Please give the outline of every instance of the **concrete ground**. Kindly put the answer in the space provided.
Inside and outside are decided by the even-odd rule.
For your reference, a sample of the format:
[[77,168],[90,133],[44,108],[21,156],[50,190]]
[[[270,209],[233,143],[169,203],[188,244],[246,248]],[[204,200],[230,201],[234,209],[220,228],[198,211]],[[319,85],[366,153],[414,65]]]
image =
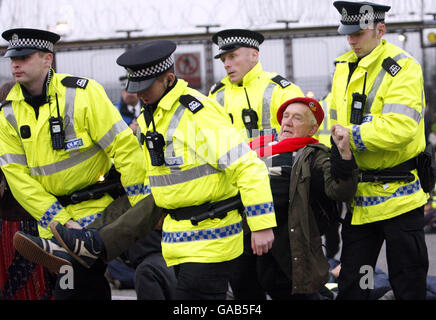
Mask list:
[[[428,251],[429,259],[429,266],[428,275],[436,276],[436,234],[434,233],[432,234],[426,234],[426,242]],[[112,287],[112,300],[137,300],[136,294],[134,290],[118,290]],[[378,267],[387,273],[387,267],[385,249],[385,245],[383,245],[380,254],[377,264],[377,268]]]

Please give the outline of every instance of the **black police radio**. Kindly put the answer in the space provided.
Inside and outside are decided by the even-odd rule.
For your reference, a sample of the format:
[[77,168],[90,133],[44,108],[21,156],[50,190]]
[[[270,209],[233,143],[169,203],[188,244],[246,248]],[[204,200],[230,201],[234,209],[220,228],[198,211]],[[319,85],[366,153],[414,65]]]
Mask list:
[[248,137],[251,138],[253,134],[253,130],[259,129],[258,128],[258,116],[256,111],[252,109],[250,103],[246,89],[245,87],[244,89],[245,93],[248,104],[248,109],[243,109],[242,112],[242,118],[244,125],[248,131]]
[[165,145],[165,141],[163,135],[157,132],[156,129],[153,117],[153,113],[154,111],[150,105],[145,105],[141,100],[141,103],[143,110],[144,119],[147,126],[152,123],[153,127],[153,131],[147,131],[145,137],[141,132],[141,143],[145,143],[150,155],[152,166],[160,166],[165,164],[165,160],[164,153],[163,149]]
[[365,77],[364,81],[363,90],[362,94],[358,93],[353,93],[352,96],[353,100],[352,101],[351,108],[350,123],[355,124],[361,124],[363,120],[363,117],[365,105],[367,97],[365,94],[365,90],[366,84],[367,73],[365,73]]
[[164,138],[161,133],[156,132],[152,132],[148,131],[145,136],[145,143],[150,155],[152,165],[155,166],[160,166],[164,164],[165,162],[163,147],[165,146],[165,142]]
[[59,106],[57,94],[56,93],[57,113],[57,117],[53,117],[53,116],[49,118],[49,127],[51,136],[52,144],[52,148],[55,150],[61,150],[65,148],[65,134],[63,126],[63,120],[61,116],[60,118]]

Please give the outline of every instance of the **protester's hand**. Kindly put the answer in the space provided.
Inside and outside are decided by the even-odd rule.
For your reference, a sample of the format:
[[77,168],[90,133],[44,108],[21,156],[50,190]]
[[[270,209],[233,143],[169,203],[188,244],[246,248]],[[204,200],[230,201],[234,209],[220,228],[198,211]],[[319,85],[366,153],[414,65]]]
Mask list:
[[261,256],[262,254],[266,254],[271,248],[274,240],[274,234],[271,228],[267,229],[254,231],[251,234],[251,243],[252,249],[254,254]]
[[337,124],[335,124],[334,126],[333,124],[331,131],[331,135],[337,147],[342,158],[342,159],[347,160],[351,160],[352,158],[352,153],[350,149],[350,142],[349,129]]
[[81,227],[80,224],[75,221],[71,220],[70,220],[66,222],[65,225],[66,228],[77,229],[82,229],[82,225]]

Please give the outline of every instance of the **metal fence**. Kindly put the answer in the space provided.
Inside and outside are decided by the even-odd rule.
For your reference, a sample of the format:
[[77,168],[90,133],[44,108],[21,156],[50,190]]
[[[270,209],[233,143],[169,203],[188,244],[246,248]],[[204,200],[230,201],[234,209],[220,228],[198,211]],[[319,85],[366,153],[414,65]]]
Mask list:
[[[330,28],[323,37],[319,31],[316,35],[313,31],[296,33],[291,30],[264,31],[266,39],[260,49],[260,60],[265,71],[275,72],[291,80],[302,88],[303,92],[312,91],[316,98],[320,99],[328,93],[334,71],[334,59],[349,50],[345,37],[339,36]],[[141,39],[132,44],[125,39],[119,43],[115,40],[109,45],[100,44],[86,46],[78,43],[71,48],[61,48],[56,54],[56,68],[57,72],[92,78],[102,84],[113,102],[119,100],[121,88],[119,82],[119,77],[125,74],[124,69],[117,65],[115,61],[119,55],[123,53],[126,47],[140,43]],[[219,59],[212,59],[208,53],[212,45],[211,55],[215,56],[218,50],[216,46],[211,44],[210,36],[204,35],[192,36],[188,39],[181,37],[168,37],[179,43],[175,53],[179,55],[196,54],[199,58],[192,63],[197,63],[195,69],[199,76],[199,90],[206,94],[213,83],[218,81],[226,75],[222,63]],[[421,32],[417,30],[404,31],[407,26],[403,27],[399,24],[385,36],[388,41],[402,47],[412,55],[423,67],[428,100],[436,107],[435,91],[436,87],[436,48],[422,48]],[[0,59],[0,82],[10,80],[9,59]],[[404,37],[402,42],[398,37],[401,33]]]

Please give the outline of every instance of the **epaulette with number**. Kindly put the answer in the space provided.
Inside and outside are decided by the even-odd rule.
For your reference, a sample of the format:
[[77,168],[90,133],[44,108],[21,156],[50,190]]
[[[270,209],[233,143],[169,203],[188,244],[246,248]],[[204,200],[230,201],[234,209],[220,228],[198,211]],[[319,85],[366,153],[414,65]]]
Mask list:
[[179,97],[179,102],[187,108],[194,114],[200,110],[204,107],[202,103],[197,99],[194,97],[190,95],[183,95]]
[[65,87],[76,88],[80,88],[85,89],[89,81],[88,79],[79,77],[68,76],[61,80],[61,82]]
[[223,87],[224,86],[226,85],[224,84],[223,83],[219,81],[220,82],[215,83],[212,87],[211,86],[210,93],[213,94]]
[[401,67],[393,58],[389,57],[385,59],[382,64],[383,69],[385,70],[393,77],[402,69]]
[[285,78],[279,75],[275,76],[276,77],[271,78],[271,80],[279,85],[283,88],[285,88],[291,85],[291,82]]

